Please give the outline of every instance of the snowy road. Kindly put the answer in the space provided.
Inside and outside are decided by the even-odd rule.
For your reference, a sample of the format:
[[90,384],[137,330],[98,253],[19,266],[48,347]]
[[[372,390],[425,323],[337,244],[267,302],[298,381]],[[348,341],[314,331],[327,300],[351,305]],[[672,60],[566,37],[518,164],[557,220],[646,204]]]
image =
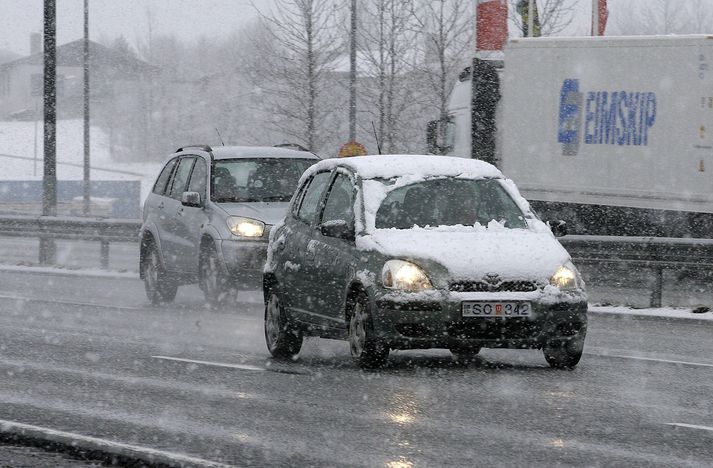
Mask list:
[[139,280],[71,277],[0,271],[0,419],[208,460],[237,465],[421,466],[548,465],[554,464],[651,466],[713,466],[713,323],[631,318],[592,314],[585,358],[574,372],[550,370],[538,351],[484,351],[478,361],[468,366],[455,364],[447,351],[395,352],[386,370],[362,372],[351,363],[345,342],[308,339],[298,362],[286,363],[269,360],[263,341],[259,294],[245,294],[237,310],[212,311],[204,308],[198,288],[183,288],[174,307],[149,308]]

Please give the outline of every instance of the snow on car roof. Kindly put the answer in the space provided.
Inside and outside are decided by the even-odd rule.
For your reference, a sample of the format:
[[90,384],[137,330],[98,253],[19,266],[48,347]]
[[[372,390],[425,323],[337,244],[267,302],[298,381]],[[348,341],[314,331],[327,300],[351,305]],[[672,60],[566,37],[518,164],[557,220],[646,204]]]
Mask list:
[[416,176],[424,178],[436,176],[444,176],[482,178],[503,178],[502,173],[491,164],[477,160],[454,157],[427,155],[374,155],[355,157],[323,160],[313,166],[305,173],[305,177],[322,170],[329,170],[337,166],[348,168],[364,179],[382,178],[387,179],[405,176]]
[[279,158],[302,159],[309,159],[320,160],[317,156],[310,152],[277,147],[261,146],[222,146],[213,148],[212,152],[215,159],[252,158]]

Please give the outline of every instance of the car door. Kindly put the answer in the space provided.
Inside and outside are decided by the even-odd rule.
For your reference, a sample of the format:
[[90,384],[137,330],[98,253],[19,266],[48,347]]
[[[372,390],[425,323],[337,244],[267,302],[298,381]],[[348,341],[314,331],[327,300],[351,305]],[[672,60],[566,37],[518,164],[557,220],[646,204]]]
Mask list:
[[208,174],[206,161],[201,157],[196,156],[186,191],[199,193],[203,206],[197,207],[180,205],[177,212],[176,231],[177,265],[183,272],[192,273],[198,273],[198,258],[202,225],[206,224],[207,218],[205,208],[207,180]]
[[348,239],[328,236],[321,230],[322,226],[345,223],[350,233],[355,233],[355,185],[351,176],[344,172],[337,172],[327,192],[321,218],[315,235],[316,249],[313,274],[316,283],[321,287],[315,290],[316,295],[312,303],[318,307],[316,312],[326,317],[329,326],[336,327],[344,327],[344,308],[348,283],[353,278],[356,267],[355,243],[353,238]]
[[186,189],[192,168],[196,158],[192,156],[183,156],[179,158],[170,183],[170,187],[164,200],[164,224],[162,228],[162,244],[165,266],[168,270],[182,272],[185,266],[184,251],[186,242],[182,221],[182,211],[181,196]]
[[291,310],[294,317],[301,321],[309,323],[317,323],[321,322],[312,313],[316,308],[310,304],[316,294],[315,290],[321,286],[313,279],[316,250],[315,240],[316,234],[316,218],[321,209],[324,193],[329,185],[331,177],[331,171],[316,173],[309,182],[290,224],[290,230],[287,234],[284,257],[285,261],[282,266],[286,280],[285,302]]

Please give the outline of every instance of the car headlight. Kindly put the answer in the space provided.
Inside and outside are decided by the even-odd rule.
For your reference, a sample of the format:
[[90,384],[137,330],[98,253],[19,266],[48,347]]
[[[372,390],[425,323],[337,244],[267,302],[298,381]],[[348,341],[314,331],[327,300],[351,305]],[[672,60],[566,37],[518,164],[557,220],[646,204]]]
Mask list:
[[226,219],[228,227],[232,234],[242,237],[262,237],[265,229],[265,223],[261,221],[249,218],[239,217],[230,217]]
[[385,288],[409,291],[419,291],[432,289],[431,282],[423,270],[415,264],[406,261],[398,260],[388,260],[385,264],[382,270],[382,283]]
[[580,289],[583,285],[580,275],[575,266],[570,262],[568,262],[561,266],[560,266],[550,280],[550,284],[557,287],[562,291],[570,291]]

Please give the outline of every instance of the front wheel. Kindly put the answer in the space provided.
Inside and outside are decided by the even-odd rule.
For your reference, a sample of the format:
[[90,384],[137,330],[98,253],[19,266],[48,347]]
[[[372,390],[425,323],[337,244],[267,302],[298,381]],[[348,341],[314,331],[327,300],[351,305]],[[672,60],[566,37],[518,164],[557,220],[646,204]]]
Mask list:
[[349,319],[348,338],[351,354],[356,363],[362,368],[368,369],[381,367],[386,363],[389,353],[389,348],[380,340],[374,337],[373,323],[370,314],[368,299],[365,294],[360,294],[354,302]]
[[199,269],[199,278],[200,286],[203,291],[206,302],[214,307],[218,307],[228,304],[231,300],[237,296],[237,290],[231,286],[229,277],[223,270],[218,257],[217,253],[214,248],[206,248],[202,254]]
[[265,305],[264,328],[265,336],[267,347],[271,355],[276,358],[281,358],[294,359],[298,354],[301,348],[303,341],[303,336],[301,332],[292,326],[285,312],[284,306],[277,293],[274,290],[270,295]]
[[142,273],[144,280],[145,291],[148,298],[153,305],[158,305],[162,303],[169,303],[173,301],[177,293],[178,284],[170,278],[162,266],[156,248],[151,246],[145,256],[141,265]]
[[566,341],[552,342],[543,347],[543,352],[545,359],[551,367],[559,369],[573,369],[579,362],[583,353],[584,338],[575,338]]

